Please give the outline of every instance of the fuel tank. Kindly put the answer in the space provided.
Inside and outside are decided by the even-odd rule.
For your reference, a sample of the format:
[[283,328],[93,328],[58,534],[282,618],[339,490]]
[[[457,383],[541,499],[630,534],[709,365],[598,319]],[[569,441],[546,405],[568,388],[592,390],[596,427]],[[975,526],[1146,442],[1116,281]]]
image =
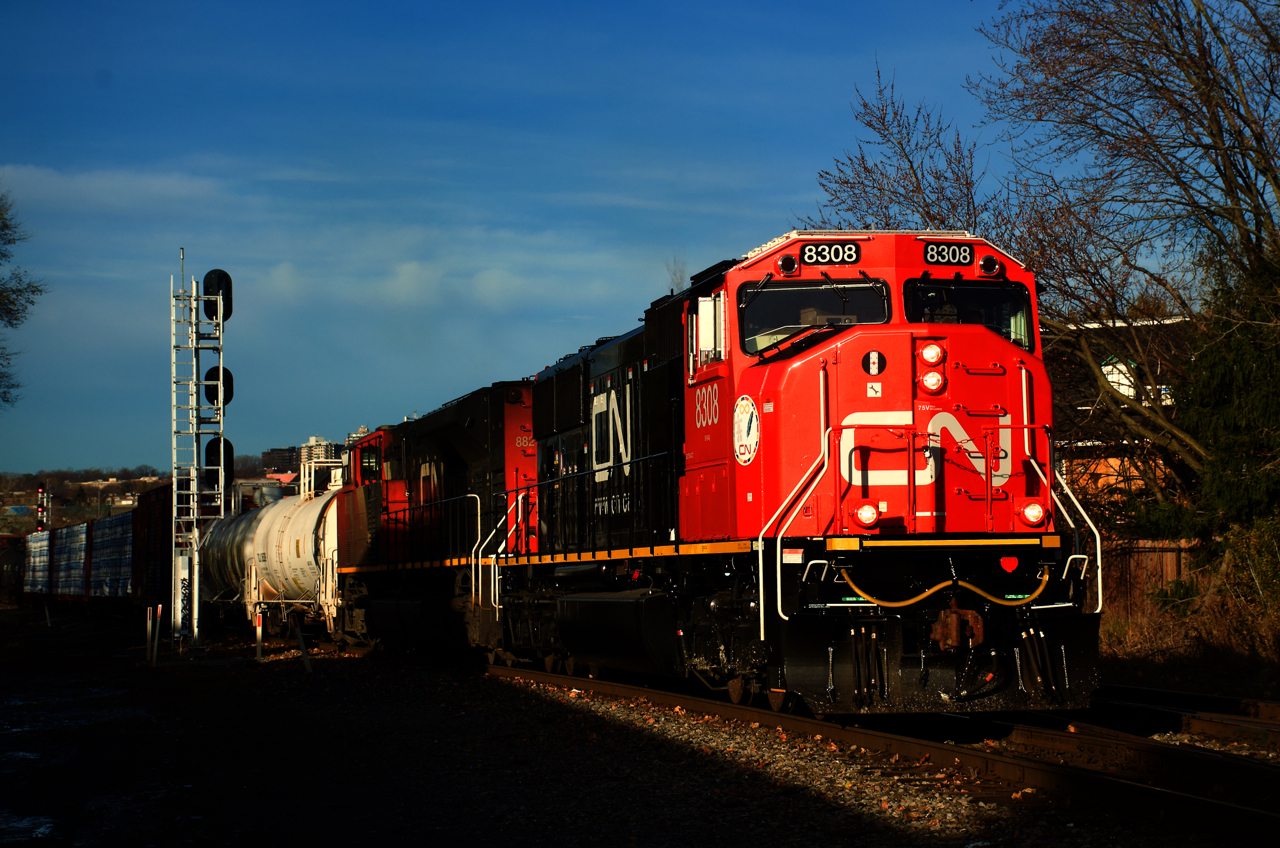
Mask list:
[[313,596],[317,588],[322,564],[336,556],[338,537],[336,501],[337,488],[311,498],[290,496],[233,517],[219,519],[206,528],[201,542],[202,594],[206,600],[231,600],[244,592],[250,565],[255,565],[262,596],[288,600],[299,600]]

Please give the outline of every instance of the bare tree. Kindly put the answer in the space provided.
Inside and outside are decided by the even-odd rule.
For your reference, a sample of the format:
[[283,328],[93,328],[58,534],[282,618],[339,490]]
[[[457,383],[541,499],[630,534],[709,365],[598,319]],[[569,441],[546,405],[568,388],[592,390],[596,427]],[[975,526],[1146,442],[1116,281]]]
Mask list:
[[1077,195],[1048,176],[1013,169],[1002,180],[989,176],[983,163],[995,151],[964,137],[924,102],[911,109],[896,94],[893,84],[878,74],[873,95],[857,90],[853,116],[869,134],[817,179],[827,198],[814,217],[800,219],[804,226],[819,228],[879,228],[964,229],[984,236],[1018,254],[1042,283],[1041,314],[1049,363],[1058,401],[1059,437],[1088,454],[1119,460],[1107,477],[1124,485],[1146,484],[1158,499],[1186,490],[1179,468],[1199,469],[1207,452],[1176,424],[1177,411],[1161,388],[1175,382],[1188,356],[1188,334],[1168,319],[1192,317],[1194,297],[1185,290],[1194,282],[1180,279],[1177,285],[1136,272],[1148,248],[1138,232],[1114,226],[1115,218],[1103,204],[1082,202]]
[[[986,105],[990,121],[1003,126],[1017,171],[1033,197],[1058,197],[1047,220],[1072,222],[1083,210],[1092,226],[1082,230],[1108,251],[1105,275],[1085,289],[1091,297],[1127,301],[1127,327],[1112,326],[1096,341],[1066,322],[1064,335],[1096,376],[1106,355],[1129,369],[1139,386],[1156,386],[1184,375],[1184,428],[1155,396],[1138,391],[1132,399],[1100,382],[1100,401],[1144,443],[1166,449],[1171,460],[1156,467],[1173,475],[1185,471],[1201,477],[1201,502],[1234,521],[1271,510],[1280,486],[1280,457],[1269,378],[1280,346],[1280,228],[1276,215],[1280,192],[1280,5],[1274,0],[1069,0],[1026,0],[1011,5],[982,31],[997,49],[997,73],[970,80],[970,88]],[[1140,322],[1180,315],[1196,330],[1189,349],[1158,333],[1146,333],[1153,344],[1133,344]],[[1079,291],[1059,286],[1059,304],[1079,307]],[[1070,252],[1074,244],[1050,233],[1053,249]],[[1050,281],[1056,262],[1045,262]]]
[[[29,238],[13,214],[13,205],[8,192],[0,192],[0,325],[13,330],[24,322],[36,298],[46,291],[38,280],[33,280],[21,267],[11,266],[6,273],[4,267],[12,262],[14,246]],[[6,337],[0,332],[0,409],[10,406],[18,399],[17,390],[21,385],[12,369],[12,359],[14,352],[9,348]]]
[[1179,272],[1206,240],[1241,274],[1276,261],[1280,240],[1275,213],[1280,191],[1280,165],[1275,148],[1280,130],[1280,6],[1273,0],[1023,0],[981,30],[996,49],[997,73],[970,80],[970,90],[984,102],[991,122],[1003,124],[1021,173],[1044,187],[1057,187],[1075,201],[1083,200],[1109,213],[1108,230],[1140,237],[1161,251],[1165,266],[1135,261],[1130,270],[1177,296],[1178,286],[1161,271]]
[[234,459],[234,476],[238,479],[246,479],[250,478],[261,477],[264,473],[261,456],[259,455],[237,455]]

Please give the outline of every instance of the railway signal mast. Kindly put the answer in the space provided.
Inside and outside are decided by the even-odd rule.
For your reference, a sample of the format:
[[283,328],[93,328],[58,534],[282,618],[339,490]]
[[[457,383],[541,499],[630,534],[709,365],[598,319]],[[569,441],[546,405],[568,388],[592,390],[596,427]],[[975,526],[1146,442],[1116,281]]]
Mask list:
[[[171,632],[174,642],[189,639],[194,646],[200,644],[199,613],[199,553],[201,524],[226,515],[226,497],[233,471],[234,447],[223,435],[225,405],[231,401],[234,387],[232,375],[223,365],[224,326],[232,311],[232,279],[223,269],[210,270],[199,287],[194,277],[186,280],[184,250],[180,248],[180,272],[176,283],[171,276],[171,356],[173,504]],[[202,372],[202,356],[206,364],[216,359],[216,363]]]
[[38,484],[36,511],[36,532],[43,532],[46,528],[46,523],[51,521],[51,517],[49,511],[51,504],[49,493],[47,492],[45,483],[43,481]]

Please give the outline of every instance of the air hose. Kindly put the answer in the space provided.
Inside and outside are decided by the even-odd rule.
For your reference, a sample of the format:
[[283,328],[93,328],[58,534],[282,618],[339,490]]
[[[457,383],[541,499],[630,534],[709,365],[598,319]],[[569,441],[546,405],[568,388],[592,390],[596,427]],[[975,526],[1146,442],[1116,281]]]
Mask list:
[[1047,586],[1050,571],[1046,566],[1043,570],[1039,587],[1029,597],[1012,600],[1000,599],[965,581],[957,579],[942,582],[915,597],[902,601],[885,601],[873,597],[856,586],[844,568],[840,569],[840,574],[847,584],[860,596],[880,607],[891,608],[905,607],[919,602],[941,590],[953,585],[958,585],[975,593],[987,600],[998,605],[1011,607],[1025,605],[1038,597]]

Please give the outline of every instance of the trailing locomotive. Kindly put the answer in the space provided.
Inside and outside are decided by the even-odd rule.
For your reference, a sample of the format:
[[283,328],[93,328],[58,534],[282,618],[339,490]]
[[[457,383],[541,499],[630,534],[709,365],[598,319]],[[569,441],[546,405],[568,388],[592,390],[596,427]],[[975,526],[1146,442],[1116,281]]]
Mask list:
[[622,668],[699,678],[739,699],[763,691],[777,710],[797,696],[819,714],[1085,706],[1095,684],[1100,571],[1082,552],[1055,493],[1050,386],[1041,358],[1034,276],[1012,257],[968,232],[792,232],[692,277],[689,288],[653,302],[638,329],[585,346],[529,379],[484,387],[418,420],[377,430],[350,451],[346,485],[334,496],[338,536],[325,615],[333,631],[354,640],[445,632],[460,616],[468,641],[511,663]]

